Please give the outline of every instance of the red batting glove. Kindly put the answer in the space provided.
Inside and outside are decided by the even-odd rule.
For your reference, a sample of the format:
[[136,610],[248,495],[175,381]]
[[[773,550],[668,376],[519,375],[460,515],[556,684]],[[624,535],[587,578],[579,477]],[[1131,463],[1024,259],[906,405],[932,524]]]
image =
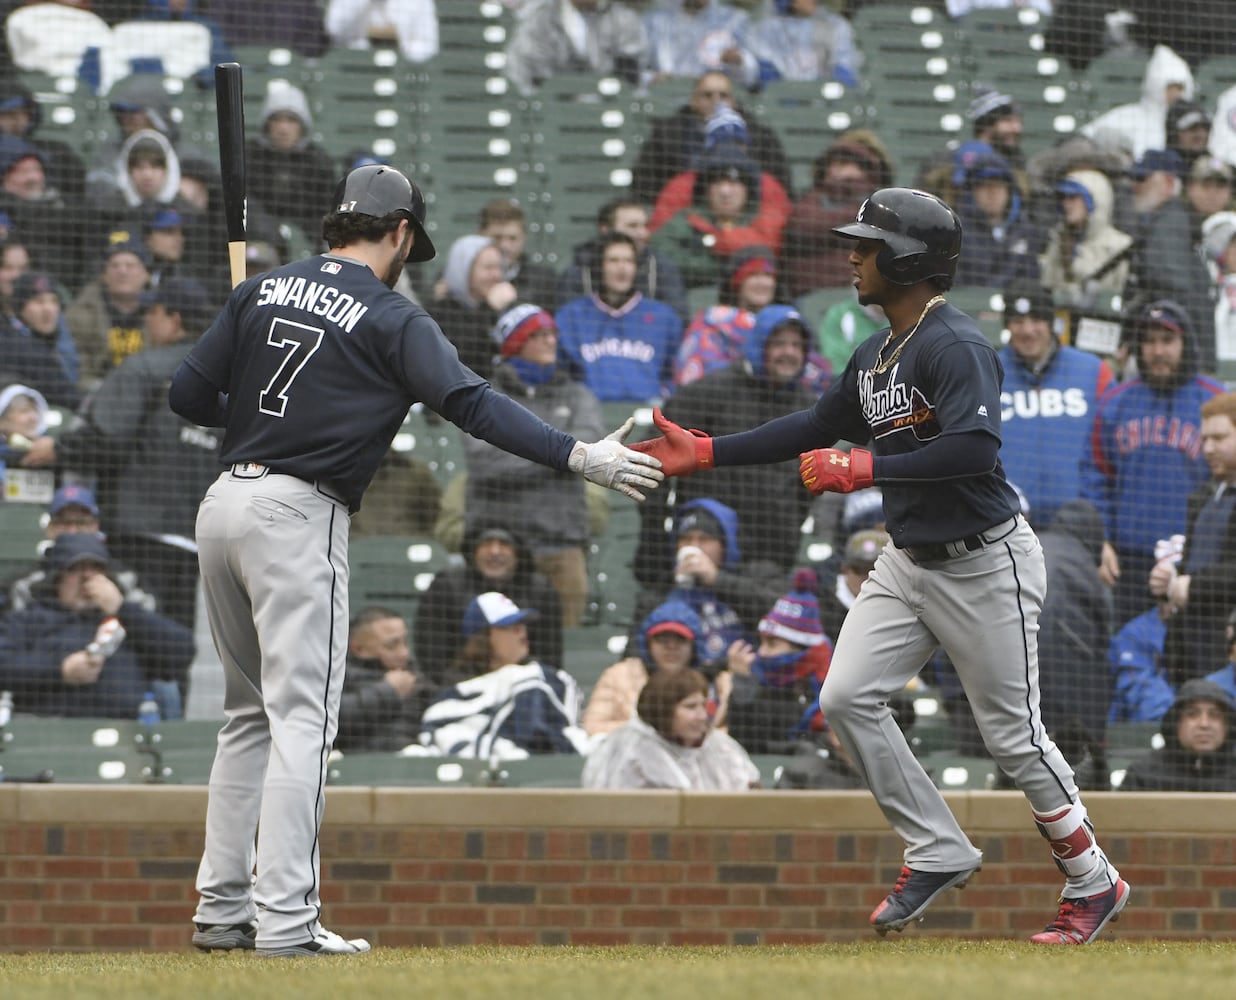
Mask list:
[[635,443],[628,446],[632,449],[653,456],[661,462],[661,471],[666,476],[686,476],[700,470],[714,467],[713,439],[699,430],[687,430],[664,417],[660,409],[655,407],[653,415],[654,426],[662,433],[662,437]]
[[817,496],[825,492],[849,493],[873,485],[873,454],[867,450],[855,448],[848,453],[838,449],[818,449],[800,454],[800,478],[811,493]]

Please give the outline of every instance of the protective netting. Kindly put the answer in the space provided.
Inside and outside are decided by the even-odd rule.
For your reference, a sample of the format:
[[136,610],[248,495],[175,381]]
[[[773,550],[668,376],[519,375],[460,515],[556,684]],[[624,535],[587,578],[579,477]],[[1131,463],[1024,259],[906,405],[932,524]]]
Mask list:
[[[130,756],[117,781],[163,770],[166,780],[203,780],[222,704],[222,676],[199,593],[193,537],[198,500],[217,473],[221,431],[175,417],[165,401],[172,370],[230,294],[212,67],[222,61],[243,65],[247,135],[249,276],[316,253],[336,180],[365,161],[394,165],[423,191],[436,260],[407,268],[396,289],[421,304],[478,372],[556,426],[590,442],[636,414],[636,437],[652,436],[651,408],[718,436],[809,406],[884,318],[854,297],[849,241],[832,235],[878,187],[913,186],[938,194],[959,213],[966,236],[949,298],[1003,350],[1003,464],[1051,558],[1067,558],[1040,632],[1047,723],[1096,786],[1148,744],[1181,683],[1220,671],[1230,691],[1227,505],[1206,505],[1205,483],[1236,475],[1236,455],[1203,441],[1230,431],[1236,408],[1213,399],[1236,368],[1236,8],[1227,3],[958,2],[486,0],[100,2],[9,4],[0,78],[0,423],[5,498],[0,510],[5,616],[0,626],[0,690],[11,692],[13,717],[0,761],[9,776],[54,765],[45,717],[114,718],[125,753],[148,692],[166,723],[162,756]],[[592,742],[629,720],[648,673],[700,667],[709,714],[785,784],[853,780],[814,702],[844,613],[887,539],[877,493],[811,498],[793,461],[669,481],[643,506],[500,452],[415,405],[352,522],[350,597],[354,625],[335,769],[338,781],[523,781],[517,756],[534,755],[528,781],[575,783]],[[948,662],[934,658],[892,709],[941,784],[997,782]],[[128,626],[110,657],[88,653],[102,619]],[[525,623],[472,603],[489,590],[536,614]],[[66,722],[64,762],[104,778]],[[113,582],[67,593],[76,568],[104,563]],[[790,651],[767,640],[790,608],[798,625]],[[476,755],[448,780],[438,765]]]

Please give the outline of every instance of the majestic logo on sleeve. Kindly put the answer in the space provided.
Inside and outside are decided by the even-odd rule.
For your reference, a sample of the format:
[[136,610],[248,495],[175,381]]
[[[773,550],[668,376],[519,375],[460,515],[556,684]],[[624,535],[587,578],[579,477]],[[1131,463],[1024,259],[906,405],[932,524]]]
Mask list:
[[884,388],[875,389],[876,375],[873,370],[860,370],[858,380],[860,404],[874,437],[878,439],[899,431],[910,429],[918,441],[931,440],[939,436],[941,431],[934,406],[917,387],[906,385],[898,380],[900,364],[892,368]]

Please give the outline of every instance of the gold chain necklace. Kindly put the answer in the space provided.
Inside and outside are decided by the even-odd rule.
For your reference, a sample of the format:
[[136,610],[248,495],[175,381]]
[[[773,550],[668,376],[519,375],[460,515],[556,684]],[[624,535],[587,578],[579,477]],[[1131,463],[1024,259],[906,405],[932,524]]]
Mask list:
[[905,346],[917,330],[929,311],[936,306],[945,302],[945,298],[940,294],[927,301],[915,324],[903,338],[897,348],[887,361],[881,362],[880,357],[892,341],[895,335],[891,328],[889,334],[877,353],[876,363],[872,370],[876,374],[884,374],[899,358]]

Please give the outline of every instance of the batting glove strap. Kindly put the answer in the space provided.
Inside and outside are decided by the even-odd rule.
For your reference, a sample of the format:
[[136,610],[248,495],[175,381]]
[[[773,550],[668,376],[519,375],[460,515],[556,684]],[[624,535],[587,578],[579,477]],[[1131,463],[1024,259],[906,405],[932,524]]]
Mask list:
[[871,486],[874,482],[872,452],[856,448],[848,453],[838,449],[818,449],[800,454],[800,478],[811,493],[817,495],[827,492],[848,493]]

